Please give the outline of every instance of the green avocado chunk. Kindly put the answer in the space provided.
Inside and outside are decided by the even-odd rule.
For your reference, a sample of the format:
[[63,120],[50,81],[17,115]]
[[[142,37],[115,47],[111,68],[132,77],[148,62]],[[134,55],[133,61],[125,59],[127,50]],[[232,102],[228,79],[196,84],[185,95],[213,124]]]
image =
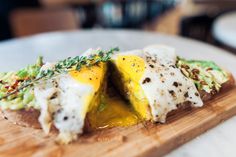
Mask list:
[[[0,73],[0,98],[4,97],[5,96],[10,92],[15,89],[20,85],[24,84],[28,80],[34,79],[38,75],[43,64],[43,58],[39,57],[37,60],[36,64],[30,65],[18,71],[10,72],[4,72]],[[33,87],[29,86],[20,90],[14,94],[11,95],[6,98],[0,100],[0,108],[3,109],[17,110],[25,108],[29,108],[31,107],[35,108],[35,99],[33,89]]]
[[[0,73],[0,108],[5,109],[17,110],[25,108],[38,108],[35,105],[35,98],[32,86],[27,87],[20,90],[16,93],[11,95],[6,98],[2,99],[1,98],[7,95],[11,89],[18,85],[25,83],[28,80],[35,79],[39,73],[43,63],[42,57],[39,57],[35,65],[30,65],[18,71],[12,72],[4,72]],[[203,90],[208,93],[218,92],[220,89],[222,84],[228,81],[229,77],[227,72],[222,69],[212,61],[187,60],[182,58],[178,58],[176,65],[186,77],[191,78],[194,82],[198,90]]]
[[178,58],[177,62],[177,66],[182,72],[186,77],[191,78],[194,82],[198,90],[203,90],[208,93],[214,93],[219,91],[223,83],[227,82],[229,78],[228,73],[221,68],[213,62],[211,61],[190,60],[187,60],[182,58]]

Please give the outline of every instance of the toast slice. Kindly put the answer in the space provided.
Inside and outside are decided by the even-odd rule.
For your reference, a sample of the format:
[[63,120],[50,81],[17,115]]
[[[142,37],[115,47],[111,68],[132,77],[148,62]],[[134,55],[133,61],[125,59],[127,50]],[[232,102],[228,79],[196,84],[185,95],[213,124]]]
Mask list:
[[[24,109],[12,111],[13,110],[1,110],[1,114],[3,118],[10,121],[15,124],[25,127],[30,127],[38,129],[41,129],[41,126],[38,120],[40,113],[40,111],[36,109],[32,108],[28,108],[30,109]],[[230,90],[231,88],[235,86],[235,81],[232,75],[233,74],[228,73],[229,79],[227,82],[223,83],[219,93],[220,93],[226,91]],[[213,95],[204,91],[205,90],[203,90],[199,91],[200,94],[202,99],[204,102],[209,101],[215,96],[218,94],[213,94]],[[89,130],[91,129],[90,126],[89,121],[85,121],[85,130]],[[53,130],[57,130],[54,126],[53,128],[52,126]],[[148,106],[147,108],[147,112],[149,110]],[[116,78],[118,78],[117,75],[116,73]],[[113,80],[116,80],[114,77]],[[122,93],[124,93],[123,91]],[[117,84],[117,81],[116,82]]]
[[[192,60],[190,61],[182,59],[176,56],[173,49],[169,47],[161,45],[148,46],[142,50],[129,51],[117,54],[113,57],[111,62],[112,72],[112,79],[113,83],[119,91],[130,103],[139,116],[145,120],[150,120],[156,122],[160,122],[164,123],[168,113],[179,108],[186,106],[200,107],[204,104],[200,102],[205,102],[211,100],[215,95],[221,91],[230,89],[235,83],[232,74],[224,70],[212,62],[204,61],[196,61]],[[149,96],[158,97],[153,105],[150,105],[151,100]],[[170,105],[168,99],[174,100],[178,100],[174,105]],[[162,95],[164,99],[159,102],[160,96],[158,95]],[[196,73],[199,73],[202,77],[197,78]],[[145,87],[144,84],[149,84],[152,83],[149,87]],[[181,86],[185,86],[188,88],[178,88]],[[191,81],[195,88],[191,86]],[[183,96],[187,98],[189,99],[183,99]],[[173,64],[169,63],[173,60]],[[191,101],[193,99],[198,101]],[[165,86],[161,85],[162,82]],[[201,100],[197,99],[198,96]],[[161,77],[155,77],[159,75]]]
[[[229,90],[235,84],[233,75],[211,62],[187,60],[181,59],[175,55],[174,49],[166,46],[159,46],[155,45],[143,49],[118,54],[114,55],[108,69],[107,61],[101,61],[105,57],[99,58],[105,54],[99,54],[95,60],[99,62],[92,66],[82,66],[79,70],[71,69],[65,74],[60,73],[49,78],[35,83],[14,93],[14,90],[26,80],[35,79],[43,69],[50,73],[51,68],[57,67],[55,64],[44,64],[39,60],[37,64],[28,67],[17,72],[4,73],[0,74],[0,102],[1,112],[4,118],[16,124],[27,127],[41,128],[48,133],[50,129],[59,132],[58,142],[62,143],[68,143],[77,138],[77,135],[82,133],[86,130],[90,130],[90,123],[86,113],[91,113],[96,112],[98,108],[102,103],[102,98],[106,91],[108,73],[111,73],[112,82],[119,91],[131,104],[140,119],[149,120],[156,122],[164,122],[168,113],[182,108],[186,105],[190,105],[195,107],[199,107],[203,105],[202,101],[209,101],[221,91]],[[168,99],[167,103],[174,102],[169,108],[162,106],[162,102],[158,104],[159,99],[155,99],[157,89],[151,88],[163,83],[162,90],[166,89],[167,95],[163,95],[163,100]],[[214,77],[214,84],[207,84],[210,80],[202,79],[196,80],[196,66],[208,71],[202,74]],[[164,72],[168,72],[168,76],[164,77],[160,75],[160,71]],[[154,100],[156,103],[151,106],[150,100]],[[177,93],[176,89],[184,91],[184,93]],[[9,92],[13,93],[7,97],[3,96]],[[156,58],[161,58],[165,60],[159,62]],[[217,80],[218,76],[223,77],[223,80]],[[184,88],[175,88],[181,84]],[[91,49],[86,54],[91,56]],[[83,62],[88,63],[82,57]],[[201,81],[206,81],[201,85]],[[151,86],[147,85],[154,82]],[[165,88],[165,86],[169,87],[172,89]],[[63,64],[68,62],[64,60]],[[209,70],[213,70],[210,74]],[[154,80],[158,80],[156,84]],[[152,94],[154,94],[154,99],[153,99]]]
[[[30,76],[30,79],[34,79],[35,83],[25,87],[24,81],[29,79],[29,74],[27,74],[26,79],[19,78],[19,73],[24,73],[21,71],[29,71],[28,67],[17,72],[13,72],[6,77],[0,78],[2,80],[1,89],[4,89],[0,93],[3,95],[0,101],[1,112],[4,118],[9,120],[19,125],[27,127],[42,128],[47,133],[49,132],[51,127],[59,132],[58,140],[57,141],[61,143],[68,143],[76,139],[78,134],[81,134],[86,126],[86,116],[88,112],[97,108],[100,104],[102,96],[106,89],[107,69],[107,61],[111,52],[110,51],[106,52],[99,50],[89,50],[81,57],[70,58],[56,63],[49,63],[37,65],[37,69],[39,69],[34,77]],[[49,75],[56,67],[63,68],[63,72],[54,74],[51,76],[46,76],[41,79],[40,73],[45,72],[49,72]],[[5,90],[7,88],[11,87],[11,91]],[[20,82],[15,85],[15,81]],[[25,96],[30,95],[30,98]],[[70,67],[68,69],[68,63]],[[80,66],[78,70],[76,69]]]
[[[30,127],[38,129],[41,129],[42,127],[42,126],[39,121],[40,113],[40,109],[32,107],[28,108],[24,108],[15,110],[7,109],[1,110],[2,115],[4,119],[6,119],[18,125],[26,127]],[[102,72],[104,76],[101,77],[101,82],[99,81],[100,82],[99,89],[97,89],[91,97],[92,97],[89,107],[86,110],[86,112],[89,112],[96,109],[99,105],[101,101],[101,96],[103,96],[106,90],[107,75],[106,73],[107,67],[101,66],[101,65],[99,66],[105,70]],[[90,73],[93,68],[91,68],[86,72],[89,73]],[[57,130],[58,129],[54,126],[52,126],[52,128]],[[89,125],[85,124],[83,125],[87,126]]]
[[30,127],[38,129],[42,128],[38,120],[40,113],[40,111],[36,109],[32,108],[29,109],[22,109],[14,111],[12,110],[1,110],[1,114],[4,119],[8,120],[13,123],[24,127]]

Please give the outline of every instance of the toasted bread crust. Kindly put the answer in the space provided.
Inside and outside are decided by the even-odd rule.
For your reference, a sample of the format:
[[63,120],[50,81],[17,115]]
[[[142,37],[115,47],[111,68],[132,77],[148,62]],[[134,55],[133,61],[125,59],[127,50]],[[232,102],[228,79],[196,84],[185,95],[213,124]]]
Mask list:
[[[213,93],[211,94],[204,91],[203,90],[199,91],[201,98],[202,99],[204,103],[211,100],[212,99],[216,96],[220,94],[225,91],[229,90],[235,86],[235,80],[232,74],[230,73],[228,73],[229,79],[227,82],[223,83],[221,88],[219,92],[213,94]],[[190,103],[188,102],[186,102],[182,104],[177,106],[177,109],[172,111],[168,113],[167,117],[177,114],[182,110],[189,109],[193,108],[192,107]]]
[[[3,111],[1,109],[2,116],[6,119],[14,123],[15,124],[26,127],[30,127],[37,128],[37,129],[41,128],[39,121],[38,123],[39,114],[40,116],[40,111],[35,109],[31,108],[32,109],[24,110],[25,109],[16,111],[7,110]],[[229,75],[229,80],[223,84],[222,85],[220,92],[229,90],[231,88],[235,85],[235,81],[234,78],[230,72]],[[216,94],[211,94],[207,93],[204,91],[199,91],[200,94],[203,101],[205,102],[211,100]],[[190,106],[186,103],[186,105],[180,105],[177,110],[175,110],[169,114],[167,115],[172,115],[179,112],[177,111],[186,108]],[[90,130],[88,125],[89,123],[87,118],[86,117],[85,126],[85,131],[88,130]],[[55,129],[55,127],[52,128]]]
[[40,111],[32,108],[31,108],[27,110],[24,109],[15,111],[7,110],[1,110],[1,113],[3,117],[4,118],[15,124],[26,127],[32,127],[37,129],[41,128],[41,126],[38,120],[39,114],[40,116]]
[[[40,111],[32,108],[26,110],[24,109],[15,111],[7,110],[1,110],[2,117],[7,120],[8,120],[13,123],[17,125],[25,127],[29,127],[37,129],[41,129],[42,128],[38,120],[38,119],[40,115]],[[57,131],[57,128],[53,125],[52,124],[51,131]]]
[[[223,83],[219,93],[223,91],[226,91],[233,87],[235,85],[235,81],[233,75],[230,73],[228,73],[229,79],[227,82]],[[214,96],[218,94],[218,93],[211,94],[206,92],[202,90],[200,91],[199,92],[201,97],[204,103],[205,102],[211,100]]]

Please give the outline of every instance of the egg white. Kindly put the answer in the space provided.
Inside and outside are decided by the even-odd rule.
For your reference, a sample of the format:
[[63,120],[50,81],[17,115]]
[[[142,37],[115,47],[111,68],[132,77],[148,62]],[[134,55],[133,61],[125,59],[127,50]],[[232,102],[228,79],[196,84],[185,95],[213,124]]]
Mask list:
[[[39,121],[45,133],[49,133],[52,123],[59,131],[58,141],[61,143],[68,143],[73,140],[77,138],[77,135],[82,133],[84,128],[85,118],[89,108],[89,106],[97,89],[92,83],[88,82],[83,82],[71,74],[67,73],[65,74],[61,74],[47,80],[43,80],[38,83],[34,88],[34,93],[36,100],[37,105],[40,110],[40,114]],[[56,65],[53,63],[47,63],[40,69],[43,70],[51,69]],[[88,55],[96,53],[96,50],[90,49],[83,54],[83,56],[88,56]]]
[[[177,58],[175,51],[173,48],[163,45],[153,45],[143,49],[130,51],[119,53],[112,57],[114,61],[120,56],[131,56],[133,55],[141,57],[145,63],[145,66],[143,74],[140,80],[137,80],[143,91],[148,101],[149,105],[151,109],[152,120],[158,122],[165,122],[167,114],[171,111],[177,108],[177,106],[186,102],[190,102],[192,106],[199,107],[203,105],[203,103],[199,95],[200,95],[195,86],[192,80],[184,76],[180,70],[175,66]],[[178,83],[178,87],[174,86],[174,82]],[[148,82],[144,81],[148,79]]]

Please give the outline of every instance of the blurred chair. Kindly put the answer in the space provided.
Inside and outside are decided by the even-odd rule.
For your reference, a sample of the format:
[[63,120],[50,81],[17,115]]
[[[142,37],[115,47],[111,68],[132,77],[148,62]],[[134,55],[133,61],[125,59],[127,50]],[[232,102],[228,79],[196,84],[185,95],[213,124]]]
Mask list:
[[53,10],[45,9],[20,9],[13,11],[10,16],[10,22],[13,34],[13,35],[17,37],[30,35],[38,33],[53,31],[66,30],[73,30],[78,28],[79,24],[78,19],[77,21],[76,15],[74,11],[70,9],[51,9]]
[[104,1],[105,0],[39,0],[39,2],[42,6],[47,7],[54,7],[63,6],[78,5],[85,5],[97,3]]

